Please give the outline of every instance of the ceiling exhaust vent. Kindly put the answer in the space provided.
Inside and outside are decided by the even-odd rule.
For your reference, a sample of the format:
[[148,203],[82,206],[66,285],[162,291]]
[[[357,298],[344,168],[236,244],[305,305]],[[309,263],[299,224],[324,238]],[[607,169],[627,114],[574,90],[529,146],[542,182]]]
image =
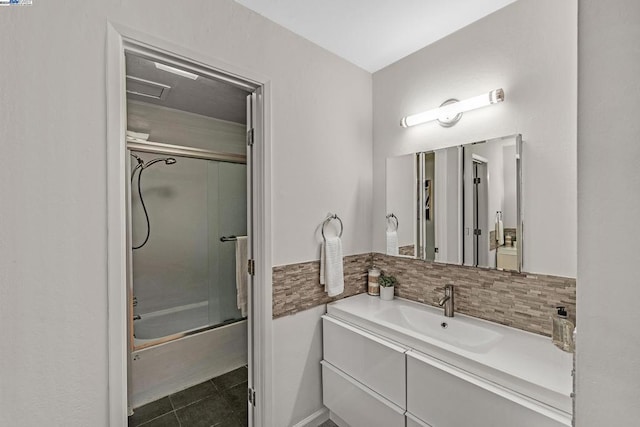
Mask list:
[[163,84],[139,78],[127,75],[126,78],[126,92],[130,94],[161,100],[165,100],[172,87]]

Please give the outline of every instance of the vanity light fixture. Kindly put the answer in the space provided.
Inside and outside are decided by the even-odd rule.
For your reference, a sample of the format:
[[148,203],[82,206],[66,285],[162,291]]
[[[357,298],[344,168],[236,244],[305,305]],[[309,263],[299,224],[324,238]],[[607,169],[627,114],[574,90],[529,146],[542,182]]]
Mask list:
[[450,127],[456,124],[462,116],[462,113],[468,111],[504,101],[504,93],[503,89],[495,89],[486,94],[474,97],[461,101],[454,99],[450,99],[446,101],[438,108],[412,115],[407,116],[401,119],[400,123],[402,127],[408,127],[424,123],[435,120],[443,127]]
[[155,64],[156,68],[165,71],[184,77],[194,80],[198,79],[198,75],[187,71],[166,65],[161,63],[155,62]]

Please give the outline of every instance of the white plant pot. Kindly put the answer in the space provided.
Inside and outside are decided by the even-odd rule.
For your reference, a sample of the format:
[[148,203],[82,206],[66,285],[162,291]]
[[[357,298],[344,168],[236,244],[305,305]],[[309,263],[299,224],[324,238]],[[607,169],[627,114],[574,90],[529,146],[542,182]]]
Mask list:
[[386,287],[382,287],[381,285],[380,290],[380,297],[381,299],[386,301],[390,301],[394,299],[394,286]]

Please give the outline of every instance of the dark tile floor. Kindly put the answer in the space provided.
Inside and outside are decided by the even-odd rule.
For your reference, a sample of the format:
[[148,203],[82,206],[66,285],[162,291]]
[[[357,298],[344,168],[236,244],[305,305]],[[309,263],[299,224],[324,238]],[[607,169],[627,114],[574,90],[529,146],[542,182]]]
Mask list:
[[248,426],[247,387],[248,372],[246,367],[242,367],[228,373],[135,409],[133,415],[129,417],[128,423],[129,427],[231,427]]

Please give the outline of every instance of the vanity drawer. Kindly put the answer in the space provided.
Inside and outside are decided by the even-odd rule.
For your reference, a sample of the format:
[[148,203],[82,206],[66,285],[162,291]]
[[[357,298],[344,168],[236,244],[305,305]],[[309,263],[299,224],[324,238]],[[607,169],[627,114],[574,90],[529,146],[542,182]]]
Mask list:
[[323,339],[324,359],[353,378],[402,408],[406,408],[406,384],[405,353],[407,348],[397,345],[377,336],[345,323],[327,316],[323,316]]
[[456,427],[463,426],[486,427],[504,426],[533,427],[559,427],[572,425],[570,415],[545,405],[467,372],[454,367],[429,356],[410,350],[407,354],[407,409],[418,418],[435,427]]
[[405,427],[405,420],[404,409],[399,407],[358,382],[326,361],[322,361],[323,404],[344,421],[351,427]]

